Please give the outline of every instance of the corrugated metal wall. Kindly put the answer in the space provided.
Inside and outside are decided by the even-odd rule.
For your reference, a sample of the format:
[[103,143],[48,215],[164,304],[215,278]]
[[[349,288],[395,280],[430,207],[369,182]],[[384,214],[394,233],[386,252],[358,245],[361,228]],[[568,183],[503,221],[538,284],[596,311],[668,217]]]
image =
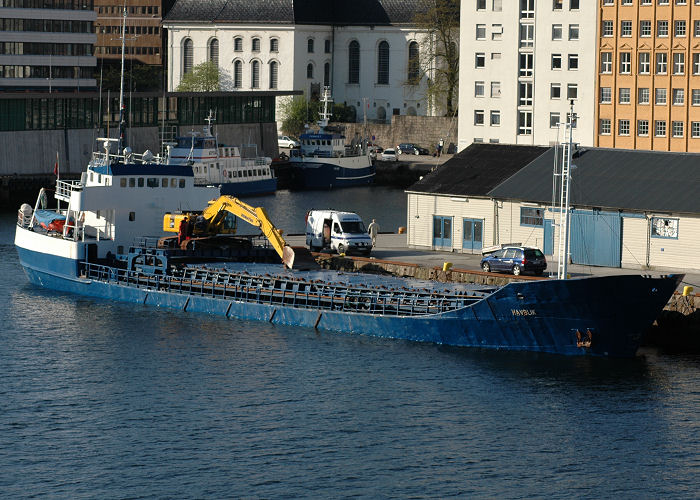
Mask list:
[[621,260],[622,234],[621,217],[618,212],[608,212],[580,210],[574,210],[571,214],[571,258],[573,263],[578,264],[613,267],[621,267]]

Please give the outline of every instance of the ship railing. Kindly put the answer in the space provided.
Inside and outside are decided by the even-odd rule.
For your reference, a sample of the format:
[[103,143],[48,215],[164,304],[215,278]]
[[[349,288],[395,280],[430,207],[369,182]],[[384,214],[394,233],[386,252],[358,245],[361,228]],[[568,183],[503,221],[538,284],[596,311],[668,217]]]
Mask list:
[[482,299],[482,295],[451,294],[432,291],[422,291],[414,289],[381,289],[350,287],[340,284],[312,282],[280,277],[237,274],[215,269],[189,268],[174,271],[172,275],[123,269],[92,263],[83,263],[83,275],[90,279],[148,290],[154,290],[185,295],[304,309],[337,311],[389,316],[420,316],[444,313],[462,308]]
[[70,201],[71,193],[74,192],[80,192],[84,187],[80,180],[70,180],[66,181],[60,180],[56,180],[56,186],[55,197],[67,202]]

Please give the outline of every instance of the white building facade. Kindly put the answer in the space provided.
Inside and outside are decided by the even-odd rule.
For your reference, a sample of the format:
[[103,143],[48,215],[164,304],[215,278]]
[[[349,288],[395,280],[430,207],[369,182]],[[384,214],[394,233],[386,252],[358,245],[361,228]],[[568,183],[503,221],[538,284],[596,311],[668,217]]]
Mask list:
[[[426,88],[429,75],[418,72],[418,60],[425,35],[403,19],[376,25],[358,23],[344,24],[339,20],[325,18],[322,23],[305,24],[298,18],[269,22],[261,15],[257,19],[235,20],[219,17],[211,21],[180,18],[178,4],[189,2],[180,0],[163,23],[168,32],[168,90],[175,90],[183,76],[195,66],[208,60],[216,61],[220,69],[221,90],[302,90],[308,96],[319,95],[324,86],[330,86],[334,101],[354,108],[357,121],[362,121],[365,116],[370,120],[391,121],[391,115],[430,115],[435,108],[426,102]],[[409,8],[417,2],[400,2]]]
[[573,99],[577,125],[573,140],[583,145],[594,145],[597,12],[597,2],[578,0],[461,0],[459,128],[458,151],[475,142],[483,142],[537,145],[550,145],[563,139],[563,128]]

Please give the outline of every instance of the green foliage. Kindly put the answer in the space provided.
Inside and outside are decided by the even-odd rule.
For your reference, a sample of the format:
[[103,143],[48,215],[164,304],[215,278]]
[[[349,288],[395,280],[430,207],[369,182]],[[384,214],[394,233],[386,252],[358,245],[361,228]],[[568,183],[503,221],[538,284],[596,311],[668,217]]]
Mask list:
[[456,115],[459,74],[459,32],[460,10],[459,0],[423,0],[423,7],[416,15],[414,19],[419,28],[426,31],[428,35],[420,47],[420,68],[422,75],[428,75],[430,79],[428,83],[427,96],[429,100],[439,104],[443,102],[448,115]]
[[306,124],[313,126],[319,119],[319,105],[318,101],[307,101],[306,96],[297,96],[287,99],[280,104],[281,114],[283,117],[281,129],[284,134],[297,136],[304,132]]
[[331,121],[336,122],[355,122],[357,113],[354,107],[345,105],[343,104],[337,103],[333,105]]
[[176,89],[179,92],[208,92],[220,90],[219,77],[219,68],[213,61],[207,61],[195,66],[192,71],[185,74]]

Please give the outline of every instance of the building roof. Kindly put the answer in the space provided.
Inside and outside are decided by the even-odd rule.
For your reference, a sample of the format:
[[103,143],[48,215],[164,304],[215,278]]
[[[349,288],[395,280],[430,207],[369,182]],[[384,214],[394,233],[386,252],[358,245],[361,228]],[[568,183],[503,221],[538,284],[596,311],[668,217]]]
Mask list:
[[[457,154],[438,168],[407,189],[411,192],[467,196],[489,196],[489,192],[549,149],[548,147],[533,146],[474,143]],[[551,182],[549,182],[550,194],[551,199]]]
[[[571,182],[570,199],[572,205],[628,210],[692,213],[700,213],[700,154],[593,148],[581,148],[572,160]],[[516,172],[488,193],[492,198],[551,203],[554,148],[551,148],[524,168]]]
[[344,0],[268,0],[257,2],[246,0],[177,0],[165,18],[166,22],[188,21],[195,22],[230,23],[271,23],[294,24],[359,25],[377,25],[410,24],[423,4],[423,0],[355,0],[351,2]]

